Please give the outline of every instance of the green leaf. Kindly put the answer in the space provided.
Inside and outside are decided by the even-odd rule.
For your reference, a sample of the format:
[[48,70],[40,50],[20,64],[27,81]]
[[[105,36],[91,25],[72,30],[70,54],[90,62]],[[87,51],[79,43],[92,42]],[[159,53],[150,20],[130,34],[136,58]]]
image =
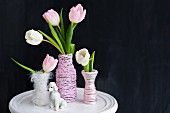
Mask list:
[[63,13],[63,7],[60,12],[60,18],[61,30],[61,34],[64,39],[65,39],[65,31],[64,27],[63,16],[62,11]]
[[71,44],[70,49],[71,53],[74,54],[75,50],[75,44]]
[[59,30],[58,26],[55,26],[55,30],[56,30],[58,35],[60,35],[58,36],[63,38]]
[[85,67],[84,65],[84,71],[87,72],[93,72],[91,71],[90,70],[90,63],[93,59],[94,58],[90,58],[88,63]]
[[12,58],[10,59],[13,61],[18,65],[24,69],[29,71],[33,73],[35,73],[37,72],[32,69],[23,65],[24,64],[21,64]]
[[95,50],[92,54],[90,59],[91,59],[89,62],[89,72],[92,72],[93,71],[94,63]]
[[64,51],[66,51],[66,44],[64,39],[61,35],[57,26],[55,27],[55,31],[56,29],[58,36],[59,34],[59,38],[63,46]]
[[50,37],[43,32],[39,30],[38,30],[41,34],[49,40],[60,52],[62,54],[64,54],[61,50],[58,44]]
[[67,54],[70,54],[71,53],[70,50],[71,43],[73,34],[73,29],[74,31],[73,27],[73,23],[71,23],[68,28],[66,34],[66,44],[67,50]]
[[84,65],[84,70],[85,72],[89,72],[89,62],[85,67]]
[[51,32],[53,36],[57,42],[62,52],[65,54],[65,52],[62,45],[60,40],[55,30],[51,24],[52,23],[48,22],[49,27]]

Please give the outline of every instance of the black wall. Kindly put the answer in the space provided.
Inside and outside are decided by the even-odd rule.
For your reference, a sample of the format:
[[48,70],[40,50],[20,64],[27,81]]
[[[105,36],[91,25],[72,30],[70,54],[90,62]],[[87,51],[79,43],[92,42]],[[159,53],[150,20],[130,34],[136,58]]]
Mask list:
[[[12,57],[24,64],[38,70],[41,69],[41,63],[46,55],[48,53],[56,58],[59,53],[55,48],[45,43],[35,47],[27,44],[24,38],[26,31],[32,28],[36,30],[40,29],[49,34],[49,30],[47,24],[42,17],[42,14],[49,9],[52,8],[58,11],[63,7],[64,9],[64,17],[67,26],[69,21],[68,18],[69,9],[74,5],[81,3],[87,10],[86,19],[78,25],[74,33],[73,42],[76,43],[76,51],[84,47],[88,48],[91,53],[94,49],[96,53],[95,67],[99,72],[96,84],[97,89],[108,93],[115,97],[120,105],[117,113],[170,113],[170,32],[170,0],[1,0],[0,3],[0,113],[9,113],[8,104],[12,97],[22,92],[33,89],[29,77],[28,72],[15,65],[10,59]],[[77,83],[79,87],[84,87],[84,80],[80,73],[83,68],[74,61],[75,67],[77,70]]]

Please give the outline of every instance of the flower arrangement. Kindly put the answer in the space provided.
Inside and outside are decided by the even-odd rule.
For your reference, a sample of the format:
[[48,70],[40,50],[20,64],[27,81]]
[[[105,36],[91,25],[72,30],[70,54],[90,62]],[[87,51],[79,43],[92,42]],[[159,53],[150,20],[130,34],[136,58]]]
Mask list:
[[87,72],[93,72],[94,68],[93,70],[94,64],[95,51],[92,53],[91,58],[89,52],[86,48],[84,48],[76,52],[76,59],[77,63],[82,65],[83,67],[84,65],[84,71]]
[[[42,15],[46,22],[47,22],[52,35],[52,37],[49,36],[42,31],[40,30],[36,31],[32,29],[27,31],[26,30],[25,36],[26,42],[29,44],[34,45],[38,45],[43,42],[46,42],[54,46],[60,53],[58,56],[58,60],[52,57],[47,54],[46,57],[43,62],[41,71],[36,71],[18,62],[12,58],[13,61],[21,67],[31,72],[31,80],[34,84],[35,93],[33,97],[33,103],[40,106],[45,104],[44,102],[48,100],[47,97],[48,93],[47,92],[47,83],[52,70],[56,67],[56,66],[58,62],[58,66],[56,70],[56,83],[61,97],[69,103],[75,101],[77,96],[77,86],[76,81],[77,77],[76,70],[72,62],[73,55],[75,51],[75,45],[72,41],[73,33],[78,23],[79,23],[84,19],[86,14],[86,10],[84,9],[80,3],[76,6],[71,8],[68,16],[71,23],[70,24],[66,31],[65,27],[62,14],[63,13],[63,9],[62,8],[59,15],[55,10],[51,9],[49,10]],[[82,74],[85,80],[84,101],[86,103],[90,104],[94,104],[96,101],[96,96],[95,79],[98,73],[98,71],[94,69],[94,65],[95,51],[90,55],[88,49],[84,48],[76,52],[75,56],[76,58],[77,63],[82,65],[84,68],[84,70],[82,70]],[[45,37],[46,39],[43,38]]]
[[[75,7],[73,6],[70,10],[69,15],[69,19],[71,23],[70,24],[66,32],[65,29],[62,13],[64,11],[61,8],[60,15],[55,11],[52,9],[49,10],[43,14],[43,17],[46,21],[47,22],[50,29],[51,33],[53,37],[54,38],[52,38],[40,30],[36,31],[32,29],[33,30],[28,30],[25,35],[26,42],[29,44],[34,45],[38,45],[43,41],[51,44],[58,49],[61,54],[74,54],[75,48],[75,44],[72,43],[73,32],[77,25],[79,23],[84,19],[86,14],[86,10],[84,9],[83,8],[81,4],[79,4]],[[46,37],[47,40],[43,39],[43,36]]]
[[[72,62],[72,57],[74,53],[75,49],[75,45],[76,44],[72,43],[73,32],[77,25],[79,23],[84,19],[86,14],[86,10],[84,9],[83,8],[81,4],[79,4],[76,6],[71,8],[68,16],[71,23],[70,24],[67,29],[66,31],[63,18],[63,10],[62,8],[59,15],[56,11],[55,11],[52,9],[49,10],[42,15],[43,17],[46,21],[47,22],[52,35],[52,37],[49,36],[42,31],[40,30],[36,31],[32,29],[33,30],[28,30],[25,34],[25,38],[27,43],[33,45],[38,45],[42,42],[46,42],[49,43],[55,47],[60,53],[58,56],[59,61],[58,66],[56,70],[56,82],[60,93],[62,98],[66,99],[67,102],[72,102],[76,100],[76,96],[77,92],[76,88],[76,75],[77,77],[76,71]],[[44,36],[47,39],[43,39]]]

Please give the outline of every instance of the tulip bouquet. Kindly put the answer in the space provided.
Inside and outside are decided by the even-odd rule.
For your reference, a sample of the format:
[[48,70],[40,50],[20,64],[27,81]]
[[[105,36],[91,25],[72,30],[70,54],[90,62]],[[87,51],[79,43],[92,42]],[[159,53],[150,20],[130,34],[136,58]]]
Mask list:
[[31,82],[35,83],[34,84],[34,90],[32,98],[32,101],[35,105],[40,106],[47,105],[49,102],[49,92],[47,90],[47,86],[48,80],[52,77],[52,73],[51,72],[56,66],[58,62],[58,61],[59,60],[55,59],[47,54],[46,58],[44,60],[42,65],[43,71],[36,71],[18,62],[12,58],[11,58],[16,64],[25,69],[31,72]]
[[94,64],[95,51],[92,53],[91,58],[89,52],[86,48],[84,48],[76,52],[76,59],[77,63],[82,65],[83,67],[84,65],[84,71],[87,72],[93,72],[94,68],[93,70]]
[[[51,33],[53,37],[54,38],[52,38],[40,30],[36,31],[32,29],[32,30],[27,31],[25,35],[26,42],[32,45],[37,45],[41,43],[43,41],[51,44],[57,48],[61,54],[74,54],[75,48],[75,44],[72,43],[73,32],[78,23],[79,23],[84,19],[86,14],[86,10],[83,10],[83,8],[81,4],[79,4],[75,7],[72,7],[70,10],[69,15],[69,19],[71,22],[66,32],[65,29],[62,13],[64,11],[61,8],[60,15],[55,11],[52,9],[49,10],[43,14],[43,17],[46,21],[47,22],[50,29]],[[46,37],[47,40],[45,40],[44,41],[43,36]]]

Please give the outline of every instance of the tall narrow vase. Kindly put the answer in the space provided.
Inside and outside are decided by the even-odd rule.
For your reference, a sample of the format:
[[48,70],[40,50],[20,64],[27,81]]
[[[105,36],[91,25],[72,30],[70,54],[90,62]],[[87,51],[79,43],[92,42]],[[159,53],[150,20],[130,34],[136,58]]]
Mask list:
[[33,82],[34,89],[32,99],[33,104],[37,105],[38,106],[43,106],[49,104],[49,92],[46,90],[48,90],[47,85],[48,81],[51,77],[51,73],[44,73],[40,71],[36,73],[33,73],[31,76],[31,82]]
[[89,104],[95,104],[96,102],[96,93],[95,80],[98,73],[98,71],[97,70],[93,70],[93,72],[85,72],[83,69],[82,74],[85,80],[85,84],[84,95],[84,103]]
[[56,83],[59,89],[59,92],[62,98],[66,100],[68,103],[73,102],[76,100],[77,92],[76,87],[77,89],[76,80],[76,76],[77,78],[76,71],[72,62],[72,54],[61,55],[61,53],[58,57],[59,61],[58,66],[56,70]]

